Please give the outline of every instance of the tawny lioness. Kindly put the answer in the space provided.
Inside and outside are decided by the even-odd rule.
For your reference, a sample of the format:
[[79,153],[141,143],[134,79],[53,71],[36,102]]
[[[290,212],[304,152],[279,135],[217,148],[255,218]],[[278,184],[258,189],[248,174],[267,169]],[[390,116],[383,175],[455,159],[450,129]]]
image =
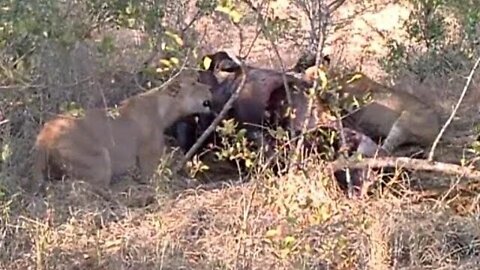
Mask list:
[[[347,101],[362,100],[366,102],[354,109],[344,109],[345,113],[344,122],[346,127],[350,127],[359,131],[376,140],[383,139],[382,148],[389,153],[391,153],[400,146],[407,143],[419,145],[425,147],[430,147],[441,128],[441,120],[439,115],[431,106],[410,93],[385,86],[376,82],[361,72],[348,73],[338,77],[335,72],[326,68],[326,74],[329,79],[336,78],[333,83],[337,85],[336,89]],[[318,70],[313,67],[306,69],[304,79],[311,81],[317,78],[318,74]]]
[[112,176],[123,173],[136,164],[140,169],[142,181],[146,181],[154,172],[164,151],[164,130],[175,121],[189,114],[210,112],[212,96],[210,86],[199,82],[198,73],[190,70],[183,70],[176,78],[160,89],[154,89],[129,98],[122,102],[116,117],[109,116],[106,110],[100,109],[87,110],[83,118],[74,118],[66,116],[60,116],[45,123],[37,137],[35,145],[36,157],[34,171],[37,187],[46,177],[67,174],[74,178],[80,178],[96,186],[105,188],[109,186]]

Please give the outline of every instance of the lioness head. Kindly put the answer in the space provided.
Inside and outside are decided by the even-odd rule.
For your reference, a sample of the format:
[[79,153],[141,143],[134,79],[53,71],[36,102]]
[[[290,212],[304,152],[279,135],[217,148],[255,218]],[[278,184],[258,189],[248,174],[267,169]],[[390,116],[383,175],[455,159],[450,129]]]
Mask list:
[[207,84],[200,82],[199,74],[195,71],[188,70],[183,72],[177,82],[178,82],[178,106],[187,114],[207,114],[213,112],[211,111],[212,97],[211,86]]

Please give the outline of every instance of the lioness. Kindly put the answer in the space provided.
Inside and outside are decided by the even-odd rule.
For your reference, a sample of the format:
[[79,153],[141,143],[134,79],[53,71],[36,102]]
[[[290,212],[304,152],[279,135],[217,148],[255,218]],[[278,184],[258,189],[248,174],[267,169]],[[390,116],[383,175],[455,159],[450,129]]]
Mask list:
[[[409,93],[384,86],[374,81],[361,72],[356,72],[340,76],[336,76],[335,72],[329,69],[326,72],[329,81],[334,78],[335,89],[349,101],[367,99],[366,103],[361,105],[355,109],[346,109],[346,114],[344,118],[345,126],[359,131],[376,140],[383,138],[382,148],[389,153],[391,153],[400,146],[407,143],[416,144],[425,147],[429,147],[440,130],[441,126],[441,119],[435,110],[418,98]],[[315,67],[310,67],[305,72],[305,79],[311,81],[317,78],[318,73]]]
[[36,159],[34,169],[36,180],[43,181],[46,177],[64,174],[87,181],[98,187],[108,187],[112,176],[126,172],[131,166],[138,165],[141,173],[141,180],[145,181],[153,174],[161,156],[164,150],[164,129],[183,116],[195,113],[209,113],[211,109],[212,94],[208,85],[198,82],[198,75],[195,71],[184,70],[163,89],[154,89],[127,99],[121,103],[118,116],[114,117],[106,115],[106,110],[100,109],[88,110],[82,118],[74,118],[66,116],[60,116],[45,123],[37,137],[35,145],[36,153]]

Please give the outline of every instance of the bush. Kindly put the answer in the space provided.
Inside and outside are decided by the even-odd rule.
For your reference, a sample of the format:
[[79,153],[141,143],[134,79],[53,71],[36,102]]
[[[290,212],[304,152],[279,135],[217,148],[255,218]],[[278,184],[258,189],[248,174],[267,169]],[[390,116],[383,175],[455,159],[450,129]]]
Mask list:
[[[478,28],[477,24],[480,13],[480,9],[476,1],[425,0],[409,0],[408,2],[412,7],[410,15],[403,26],[408,35],[407,42],[389,39],[387,45],[389,52],[388,57],[381,60],[380,64],[393,76],[399,76],[403,72],[414,73],[421,82],[428,76],[447,76],[454,72],[465,69],[465,63],[470,63],[473,56],[478,55]],[[467,68],[472,68],[469,64]]]

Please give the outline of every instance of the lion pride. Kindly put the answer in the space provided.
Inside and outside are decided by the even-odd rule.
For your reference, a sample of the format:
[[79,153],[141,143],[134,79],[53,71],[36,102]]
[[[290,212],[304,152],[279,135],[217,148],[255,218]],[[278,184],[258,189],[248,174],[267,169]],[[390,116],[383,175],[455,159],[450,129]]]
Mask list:
[[105,188],[109,186],[112,176],[126,172],[131,167],[137,165],[140,170],[142,181],[146,181],[154,172],[164,151],[164,130],[180,118],[190,114],[210,112],[212,96],[209,86],[199,82],[197,72],[185,70],[161,89],[154,89],[131,97],[122,102],[116,117],[109,116],[104,109],[96,109],[88,110],[82,118],[74,118],[66,116],[60,116],[45,123],[38,135],[35,142],[36,156],[34,172],[38,185],[47,177],[58,177],[65,174],[77,179],[82,179],[98,187]]

